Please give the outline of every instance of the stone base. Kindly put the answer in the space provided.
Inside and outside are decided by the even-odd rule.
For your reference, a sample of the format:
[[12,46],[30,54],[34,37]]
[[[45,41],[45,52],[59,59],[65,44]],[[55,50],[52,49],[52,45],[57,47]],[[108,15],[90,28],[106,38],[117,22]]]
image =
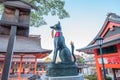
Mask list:
[[[56,77],[49,77],[45,75],[41,76],[41,79],[44,80],[84,80],[84,78],[82,74],[78,74],[80,75],[72,76],[68,76]],[[43,76],[44,76],[44,77],[43,78]]]
[[74,76],[79,74],[78,68],[74,63],[72,64],[61,63],[57,64],[51,64],[53,63],[49,64],[48,69],[46,75],[52,77],[57,77],[61,76],[59,77],[64,76]]

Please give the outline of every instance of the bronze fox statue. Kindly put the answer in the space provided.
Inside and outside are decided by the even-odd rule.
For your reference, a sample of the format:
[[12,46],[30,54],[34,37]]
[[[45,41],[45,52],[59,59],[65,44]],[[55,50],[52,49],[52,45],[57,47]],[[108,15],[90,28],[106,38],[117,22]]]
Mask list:
[[[74,46],[72,42],[71,45],[72,50],[70,53],[70,51],[67,46],[66,46],[64,37],[62,33],[62,29],[59,21],[58,23],[53,26],[49,27],[52,29],[56,31],[54,38],[54,49],[53,62],[54,64],[56,62],[56,58],[58,53],[59,53],[59,56],[61,60],[61,63],[75,63],[76,61],[76,59],[74,53]],[[72,60],[72,55],[74,59],[74,61],[72,61]],[[72,54],[71,55],[71,53],[72,53]]]

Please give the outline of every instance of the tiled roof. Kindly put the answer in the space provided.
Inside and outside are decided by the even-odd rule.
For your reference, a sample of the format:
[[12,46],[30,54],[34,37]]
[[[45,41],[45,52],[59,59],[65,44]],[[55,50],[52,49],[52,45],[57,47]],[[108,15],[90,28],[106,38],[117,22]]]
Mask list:
[[[41,48],[41,42],[39,37],[26,37],[18,36],[17,35],[16,40],[14,47],[14,52],[17,53],[50,53],[52,50],[45,49]],[[5,35],[0,35],[0,52],[6,52],[7,48],[7,47],[9,36]]]
[[108,22],[112,22],[120,24],[120,16],[119,16],[114,13],[110,13],[106,16],[108,17],[106,18],[104,23],[101,29],[95,37],[88,45],[94,44],[93,43],[96,39],[96,38],[100,37],[101,34],[105,28],[108,23]]
[[15,1],[6,1],[3,3],[7,6],[11,6],[19,8],[28,9],[30,10],[32,8],[36,10],[37,10],[37,7],[32,5],[32,4],[26,2],[22,0],[18,1],[17,0]]
[[[92,53],[93,53],[93,49],[99,48],[99,47],[96,43],[95,45],[96,39],[96,38],[100,37],[100,36],[106,27],[109,22],[111,22],[115,23],[120,24],[120,16],[119,16],[114,13],[109,13],[107,16],[107,17],[101,29],[92,41],[85,47],[78,49],[77,50],[77,51],[89,53],[89,54]],[[118,37],[110,38],[110,39],[106,41],[103,39],[103,47],[104,47],[117,44],[120,43],[120,36],[116,36]],[[110,34],[113,35],[116,33],[117,34],[119,34],[120,33],[117,28],[114,28],[118,30],[114,30],[114,33],[109,33],[109,35],[110,37]],[[119,30],[120,30],[120,29],[119,28]],[[116,31],[117,32],[115,32],[115,31]]]
[[[77,50],[77,51],[84,52],[91,54],[93,54],[93,49],[99,48],[100,47],[96,44],[92,45],[89,45],[85,47],[78,49]],[[111,41],[105,42],[103,43],[103,47],[106,47],[110,45],[114,45],[120,43],[120,37],[113,40],[109,40]]]

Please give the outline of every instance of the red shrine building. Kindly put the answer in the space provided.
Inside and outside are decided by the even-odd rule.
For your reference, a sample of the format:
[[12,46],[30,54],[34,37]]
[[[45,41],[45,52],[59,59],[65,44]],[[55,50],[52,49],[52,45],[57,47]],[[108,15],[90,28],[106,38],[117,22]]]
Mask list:
[[[10,73],[13,74],[18,74],[20,73],[25,74],[29,74],[31,73],[36,74],[37,66],[37,59],[40,59],[45,57],[49,55],[51,51],[51,50],[41,48],[41,40],[40,36],[33,36],[27,37],[17,36],[16,39],[15,47],[14,49],[14,53],[12,61],[12,65]],[[0,75],[2,72],[2,70],[4,66],[5,53],[6,53],[7,46],[8,40],[8,36],[4,35],[0,35],[0,46],[1,44],[0,49]],[[4,46],[3,44],[4,42]]]
[[94,54],[95,56],[96,65],[98,80],[104,80],[103,77],[104,77],[102,73],[102,64],[100,52],[100,50],[99,52],[100,48],[97,43],[96,38],[100,37],[103,38],[102,51],[103,56],[104,64],[106,70],[111,70],[111,72],[114,78],[114,80],[117,80],[117,76],[118,77],[120,73],[119,74],[120,70],[120,16],[119,16],[114,13],[109,13],[107,16],[107,17],[101,29],[97,35],[86,47],[80,49],[76,49],[78,50],[76,51],[83,52],[90,54]]
[[28,3],[21,0],[19,1],[6,1],[2,4],[4,4],[4,9],[0,22],[0,75],[2,74],[5,62],[6,59],[5,59],[8,47],[9,40],[10,36],[11,26],[17,27],[17,31],[15,36],[15,40],[14,44],[13,53],[12,59],[11,66],[10,74],[16,74],[20,77],[21,74],[36,74],[37,66],[37,59],[39,59],[43,58],[47,56],[51,53],[52,50],[44,49],[41,46],[41,40],[40,36],[36,35],[29,35],[29,29],[30,17],[31,9],[35,8],[35,7]]

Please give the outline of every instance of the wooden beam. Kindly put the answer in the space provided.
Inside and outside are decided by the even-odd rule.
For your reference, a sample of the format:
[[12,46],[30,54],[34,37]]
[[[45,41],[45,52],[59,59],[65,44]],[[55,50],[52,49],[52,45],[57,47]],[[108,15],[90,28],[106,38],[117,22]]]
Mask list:
[[95,56],[96,66],[97,72],[98,80],[103,80],[102,70],[100,66],[99,65],[98,59],[97,56],[98,53],[96,48],[94,51]]
[[35,57],[35,61],[34,70],[34,75],[36,75],[37,63],[37,57]]
[[8,27],[13,25],[19,27],[24,28],[28,28],[29,26],[29,24],[20,23],[16,22],[12,22],[3,20],[0,20],[0,25],[3,26],[1,25],[5,26],[9,26]]
[[16,33],[17,27],[16,26],[12,26],[11,29],[9,40],[8,44],[7,51],[5,58],[4,68],[3,69],[2,76],[1,80],[9,80],[10,71],[11,67],[11,63],[13,54],[14,43],[16,38]]
[[[7,48],[7,52],[5,58],[4,68],[3,69],[2,76],[1,80],[9,80],[9,78],[11,66],[13,54],[14,44],[16,40],[16,36],[17,26],[11,26],[11,29],[9,39]],[[19,12],[18,8],[17,10],[16,8],[15,15],[15,22],[18,22]]]
[[18,79],[21,80],[21,73],[23,65],[22,66],[23,56],[22,54],[20,58],[20,63],[18,75]]

